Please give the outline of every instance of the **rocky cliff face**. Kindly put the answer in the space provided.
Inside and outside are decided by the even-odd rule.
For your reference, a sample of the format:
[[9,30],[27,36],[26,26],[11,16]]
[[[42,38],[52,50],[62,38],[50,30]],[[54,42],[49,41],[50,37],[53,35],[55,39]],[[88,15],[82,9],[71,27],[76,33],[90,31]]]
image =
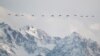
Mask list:
[[39,29],[35,29],[37,28],[26,26],[28,27],[23,28],[20,30],[15,30],[9,26],[10,25],[4,23],[0,23],[0,56],[100,56],[100,46],[96,43],[98,42],[89,39],[89,40],[84,38],[80,38],[82,37],[78,34],[80,33],[74,32],[70,35],[65,37],[66,38],[54,37],[52,38],[47,34],[43,31]]

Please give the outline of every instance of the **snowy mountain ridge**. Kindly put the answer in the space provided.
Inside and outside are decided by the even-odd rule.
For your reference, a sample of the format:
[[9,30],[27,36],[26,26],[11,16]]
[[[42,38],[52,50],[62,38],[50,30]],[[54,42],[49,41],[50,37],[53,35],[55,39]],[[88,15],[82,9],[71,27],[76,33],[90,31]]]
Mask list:
[[74,32],[70,35],[65,37],[66,38],[54,37],[53,38],[53,39],[46,33],[43,31],[39,29],[35,29],[37,28],[27,26],[26,28],[22,28],[22,29],[18,31],[19,30],[15,30],[9,26],[10,25],[4,23],[0,23],[0,56],[100,56],[100,47],[97,42],[89,39],[90,40],[83,38],[81,38],[80,34],[76,32]]

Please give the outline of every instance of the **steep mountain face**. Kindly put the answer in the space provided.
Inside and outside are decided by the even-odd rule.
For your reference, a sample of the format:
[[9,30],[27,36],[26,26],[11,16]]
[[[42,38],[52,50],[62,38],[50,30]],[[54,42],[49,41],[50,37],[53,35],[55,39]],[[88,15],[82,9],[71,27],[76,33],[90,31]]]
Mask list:
[[[73,32],[75,33],[72,33],[72,35],[64,38],[63,40],[62,38],[62,41],[60,40],[61,41],[57,41],[59,42],[55,48],[49,52],[46,56],[100,56],[100,46],[94,41],[80,38],[80,37],[77,33]],[[60,44],[61,44],[61,45],[60,46]]]
[[43,31],[39,29],[33,28],[35,27],[30,27],[28,26],[19,30],[15,30],[9,26],[10,25],[4,23],[0,23],[0,56],[100,56],[100,46],[98,45],[96,41],[94,41],[82,38],[81,37],[78,33],[74,32],[70,35],[65,37],[65,38],[56,37],[52,37],[52,38]]

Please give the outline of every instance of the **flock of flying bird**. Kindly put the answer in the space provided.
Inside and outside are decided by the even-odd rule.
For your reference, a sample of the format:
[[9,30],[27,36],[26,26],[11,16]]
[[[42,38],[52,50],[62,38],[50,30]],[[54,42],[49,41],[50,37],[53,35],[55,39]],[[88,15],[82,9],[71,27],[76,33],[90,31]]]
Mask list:
[[[82,16],[78,15],[74,14],[75,15],[64,15],[67,17],[74,16],[85,17],[96,17],[94,15],[90,16],[86,15],[87,16],[84,16],[80,15]],[[16,16],[26,16],[23,14],[21,15],[17,14],[13,15]],[[51,16],[50,14],[50,17],[54,17],[56,16],[52,14]],[[7,15],[11,16],[13,14],[10,13]],[[64,16],[60,14],[59,16],[58,14],[59,17]],[[34,14],[30,16],[36,16]],[[46,15],[43,15],[45,14],[41,15],[43,17]]]

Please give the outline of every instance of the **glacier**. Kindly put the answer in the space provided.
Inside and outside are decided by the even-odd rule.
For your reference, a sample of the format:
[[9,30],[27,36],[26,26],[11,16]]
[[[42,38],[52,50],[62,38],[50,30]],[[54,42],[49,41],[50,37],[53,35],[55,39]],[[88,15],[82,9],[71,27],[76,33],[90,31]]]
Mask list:
[[82,38],[82,36],[80,36],[80,34],[76,32],[74,32],[68,36],[64,37],[65,38],[57,37],[52,37],[48,35],[48,34],[43,31],[43,30],[28,26],[25,27],[19,30],[15,30],[14,28],[7,24],[3,22],[1,23],[0,24],[0,56],[100,56],[100,46],[97,42],[90,39]]

